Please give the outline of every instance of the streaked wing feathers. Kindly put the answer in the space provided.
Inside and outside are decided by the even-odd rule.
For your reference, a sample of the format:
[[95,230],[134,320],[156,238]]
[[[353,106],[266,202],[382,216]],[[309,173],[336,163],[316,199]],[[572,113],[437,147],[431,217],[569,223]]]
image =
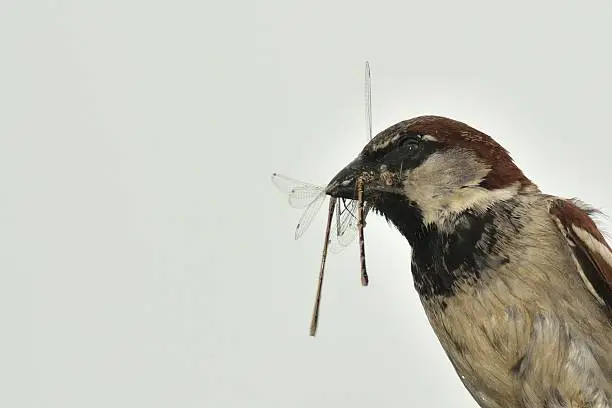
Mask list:
[[590,215],[595,211],[587,208],[582,204],[572,200],[555,199],[551,201],[550,213],[557,225],[568,241],[579,264],[581,276],[590,292],[604,305],[612,311],[612,250]]

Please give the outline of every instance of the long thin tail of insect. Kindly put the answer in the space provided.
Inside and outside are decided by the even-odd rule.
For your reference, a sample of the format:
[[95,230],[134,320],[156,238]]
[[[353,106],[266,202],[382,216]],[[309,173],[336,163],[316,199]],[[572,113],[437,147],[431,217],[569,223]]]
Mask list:
[[328,250],[328,246],[330,239],[331,225],[337,198],[333,197],[330,197],[328,216],[326,227],[324,244],[322,254],[320,269],[314,305],[311,319],[310,332],[310,336],[315,336],[317,331],[318,323],[319,311],[321,299],[324,276],[325,264]]
[[357,191],[357,197],[358,211],[357,218],[358,224],[359,244],[360,254],[361,276],[361,280],[362,286],[368,286],[369,280],[366,268],[365,250],[364,233],[364,208],[363,193],[364,187],[362,178],[358,178],[356,183]]

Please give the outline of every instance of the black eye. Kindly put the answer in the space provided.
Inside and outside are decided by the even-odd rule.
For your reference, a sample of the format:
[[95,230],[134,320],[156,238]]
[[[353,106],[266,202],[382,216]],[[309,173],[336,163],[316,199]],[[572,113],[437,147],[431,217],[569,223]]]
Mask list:
[[402,141],[402,147],[405,152],[410,153],[416,152],[418,148],[420,143],[420,139],[416,137],[409,137]]

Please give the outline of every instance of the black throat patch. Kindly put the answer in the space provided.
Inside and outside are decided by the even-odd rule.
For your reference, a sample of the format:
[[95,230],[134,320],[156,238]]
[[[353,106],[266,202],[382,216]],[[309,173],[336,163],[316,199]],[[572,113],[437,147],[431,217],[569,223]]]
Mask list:
[[501,222],[512,232],[517,233],[522,227],[519,219],[513,216],[513,204],[509,202],[498,204],[483,214],[468,210],[457,216],[453,223],[454,228],[444,231],[439,230],[436,225],[423,226],[423,219],[417,206],[397,196],[386,196],[375,202],[374,209],[390,222],[394,224],[412,247],[412,273],[415,287],[420,296],[425,299],[436,296],[454,296],[457,282],[476,280],[480,278],[483,270],[491,270],[510,261],[508,255],[500,252],[500,243],[509,239],[499,227]]
[[455,284],[460,281],[480,279],[482,270],[492,262],[490,251],[495,243],[496,239],[493,229],[493,216],[490,212],[483,215],[477,215],[468,211],[458,217],[453,232],[439,231],[435,225],[430,225],[423,231],[423,235],[413,244],[412,265],[412,270],[415,286],[419,294],[426,298],[439,295],[450,296],[454,294]]
[[[396,226],[409,242],[412,248],[412,271],[415,287],[422,298],[428,298],[436,296],[453,296],[457,282],[479,279],[483,270],[492,268],[510,262],[508,257],[492,249],[503,239],[494,221],[496,216],[501,217],[511,224],[515,224],[509,207],[502,205],[495,209],[495,215],[492,209],[483,214],[468,210],[456,218],[451,232],[439,230],[436,225],[423,226],[421,215],[419,209],[404,200],[386,198],[383,205],[378,206],[377,210]],[[520,228],[517,224],[513,228]]]

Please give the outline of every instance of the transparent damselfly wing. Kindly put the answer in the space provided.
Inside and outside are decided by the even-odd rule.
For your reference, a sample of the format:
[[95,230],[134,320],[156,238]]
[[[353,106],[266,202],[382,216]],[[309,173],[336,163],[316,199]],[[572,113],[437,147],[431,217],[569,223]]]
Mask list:
[[[289,204],[294,208],[304,210],[299,220],[295,230],[295,239],[299,239],[309,227],[316,216],[319,212],[322,205],[326,198],[325,187],[305,182],[277,173],[273,173],[271,179],[275,186],[288,197]],[[332,231],[330,235],[330,251],[336,253],[340,252],[354,240],[357,233],[357,223],[356,216],[357,202],[353,200],[340,199],[335,211],[336,219],[332,226]]]
[[366,61],[365,66],[365,113],[366,131],[366,135],[368,142],[372,140],[372,122],[371,99],[371,74],[370,69],[369,62]]

